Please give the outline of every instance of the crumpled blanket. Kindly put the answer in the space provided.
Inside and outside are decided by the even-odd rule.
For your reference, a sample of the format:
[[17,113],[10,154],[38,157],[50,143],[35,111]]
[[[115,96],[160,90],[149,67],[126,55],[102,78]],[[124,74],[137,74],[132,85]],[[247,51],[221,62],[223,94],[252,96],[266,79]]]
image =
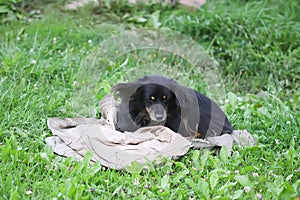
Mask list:
[[210,137],[204,139],[190,138],[184,137],[163,126],[154,126],[141,128],[134,132],[126,132],[122,133],[115,130],[114,125],[116,120],[117,104],[111,95],[106,95],[99,104],[100,110],[103,116],[100,120],[92,118],[69,118],[65,119],[51,118],[48,119],[48,126],[54,136],[46,137],[46,143],[51,147],[53,151],[59,155],[67,157],[74,157],[81,161],[87,152],[92,152],[92,161],[96,162],[98,161],[104,166],[115,169],[122,169],[130,165],[134,161],[141,164],[150,161],[155,161],[159,162],[162,158],[169,158],[173,159],[185,155],[191,147],[198,148],[210,148],[226,146],[228,155],[231,156],[232,147],[234,140],[238,145],[245,146],[254,146],[256,142],[249,132],[245,130],[236,130],[231,134],[224,134],[220,136]]

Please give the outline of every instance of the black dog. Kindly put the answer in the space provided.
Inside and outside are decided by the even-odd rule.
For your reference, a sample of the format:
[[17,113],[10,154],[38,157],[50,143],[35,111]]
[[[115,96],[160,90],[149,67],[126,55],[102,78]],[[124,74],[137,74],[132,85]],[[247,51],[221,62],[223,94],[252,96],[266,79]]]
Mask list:
[[118,109],[117,118],[116,129],[120,131],[135,131],[140,127],[158,125],[163,125],[184,136],[188,136],[202,138],[213,136],[221,135],[225,133],[232,133],[232,128],[227,118],[222,110],[210,99],[194,90],[178,85],[175,81],[159,76],[145,76],[145,77],[134,82],[128,83],[119,83],[113,87],[112,92],[116,92],[120,95],[121,101]]
[[154,125],[164,125],[169,128],[176,131],[179,129],[180,119],[181,114],[180,113],[180,109],[179,104],[174,93],[169,89],[165,86],[154,83],[151,83],[140,86],[136,91],[131,97],[129,101],[129,113],[134,122],[141,127],[145,126]]

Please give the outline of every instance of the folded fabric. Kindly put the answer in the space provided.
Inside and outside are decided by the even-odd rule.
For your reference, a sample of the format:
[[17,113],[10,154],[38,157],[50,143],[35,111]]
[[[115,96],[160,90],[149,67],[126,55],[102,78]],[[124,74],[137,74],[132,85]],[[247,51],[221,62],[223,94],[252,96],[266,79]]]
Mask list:
[[93,152],[92,157],[92,161],[98,161],[103,165],[115,169],[121,169],[129,165],[134,161],[140,163],[144,163],[148,161],[159,160],[165,157],[174,158],[186,154],[190,147],[192,146],[190,141],[179,134],[174,132],[167,128],[162,126],[148,127],[141,128],[135,132],[128,132],[122,133],[115,130],[103,120],[98,120],[90,118],[71,118],[66,119],[50,118],[48,121],[48,125],[54,136],[46,138],[46,143],[51,146],[54,152],[60,155],[68,157],[73,156],[81,160],[85,154],[89,151]]
[[229,157],[231,155],[232,147],[234,141],[238,144],[244,146],[252,146],[256,144],[255,141],[249,132],[245,130],[240,131],[236,130],[231,134],[224,134],[220,136],[210,137],[204,139],[190,138],[186,138],[164,126],[152,126],[140,128],[136,131],[132,132],[123,132],[116,131],[114,125],[117,119],[116,114],[118,105],[111,95],[107,95],[102,100],[99,105],[102,116],[101,120],[90,118],[69,118],[65,119],[51,118],[48,119],[48,126],[54,136],[46,137],[46,143],[51,146],[53,151],[59,155],[67,157],[74,157],[81,161],[87,152],[92,152],[92,161],[96,162],[98,161],[104,166],[115,169],[122,169],[130,165],[134,161],[141,164],[150,161],[159,161],[163,158],[168,158],[173,159],[186,154],[191,147],[198,148],[210,148],[226,146]]

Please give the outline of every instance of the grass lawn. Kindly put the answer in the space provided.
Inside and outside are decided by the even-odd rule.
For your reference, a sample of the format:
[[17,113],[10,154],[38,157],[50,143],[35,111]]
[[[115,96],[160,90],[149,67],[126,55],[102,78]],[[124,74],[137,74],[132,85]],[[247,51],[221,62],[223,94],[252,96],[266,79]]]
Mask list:
[[[300,3],[292,0],[245,1],[231,0],[218,1],[210,0],[199,10],[193,10],[179,6],[141,5],[136,6],[108,1],[107,6],[95,7],[89,5],[77,11],[67,11],[63,9],[63,1],[21,1],[14,13],[1,14],[0,30],[0,199],[129,199],[299,199],[300,195],[300,109]],[[45,144],[45,138],[51,135],[46,123],[48,117],[78,117],[72,106],[73,93],[78,83],[83,84],[80,70],[92,68],[96,63],[87,62],[102,42],[110,44],[110,37],[123,31],[150,27],[155,28],[168,28],[191,38],[203,47],[218,63],[217,67],[224,87],[225,99],[214,99],[226,111],[234,129],[247,129],[258,140],[258,145],[250,148],[234,147],[232,157],[228,158],[223,154],[215,156],[206,150],[190,150],[187,155],[177,160],[166,160],[158,166],[150,163],[145,166],[134,165],[126,170],[119,171],[103,168],[99,163],[89,165],[90,155],[86,156],[84,161],[80,162],[70,158],[62,158],[54,154]],[[157,52],[147,49],[119,56],[114,60],[110,57],[99,55],[96,61],[107,63],[107,70],[101,71],[99,79],[96,83],[97,93],[94,98],[98,101],[108,92],[114,83],[125,80],[127,71],[148,62],[156,64],[161,67],[172,65],[176,66],[170,73],[178,77],[188,77],[186,84],[210,95],[209,84],[204,84],[200,74],[187,74],[193,67],[183,59],[167,57],[163,55],[153,56]],[[101,50],[114,51],[114,47],[107,45]]]

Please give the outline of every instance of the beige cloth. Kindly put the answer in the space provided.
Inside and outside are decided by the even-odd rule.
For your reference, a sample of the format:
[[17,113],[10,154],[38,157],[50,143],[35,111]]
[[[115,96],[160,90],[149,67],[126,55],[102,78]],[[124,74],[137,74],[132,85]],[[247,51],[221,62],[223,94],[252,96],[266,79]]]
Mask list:
[[54,136],[46,138],[46,143],[50,145],[55,153],[66,157],[73,156],[81,160],[88,151],[93,151],[92,160],[94,161],[98,161],[103,165],[115,169],[121,169],[129,165],[134,161],[140,163],[144,163],[148,161],[159,160],[164,157],[173,158],[184,155],[188,151],[191,146],[191,142],[177,133],[172,132],[170,129],[162,126],[140,128],[140,129],[134,132],[128,132],[122,133],[115,130],[103,120],[98,120],[90,118],[70,118],[66,119],[50,118],[48,121],[48,125]]
[[48,127],[52,132],[53,136],[46,138],[46,143],[51,146],[53,151],[59,155],[67,157],[74,157],[81,160],[87,152],[92,151],[92,161],[98,161],[104,166],[115,169],[122,169],[127,166],[131,165],[134,160],[141,164],[150,161],[159,161],[163,158],[167,157],[172,159],[184,155],[193,146],[196,148],[209,148],[226,146],[229,156],[231,155],[232,147],[234,141],[243,146],[252,146],[256,144],[252,136],[246,130],[240,131],[235,131],[231,134],[226,134],[219,136],[202,139],[190,139],[186,138],[164,126],[143,127],[134,132],[128,132],[122,133],[115,130],[114,125],[116,120],[117,104],[111,95],[107,95],[102,100],[99,105],[102,116],[100,120],[89,118],[69,118],[65,119],[51,118],[48,119]]

